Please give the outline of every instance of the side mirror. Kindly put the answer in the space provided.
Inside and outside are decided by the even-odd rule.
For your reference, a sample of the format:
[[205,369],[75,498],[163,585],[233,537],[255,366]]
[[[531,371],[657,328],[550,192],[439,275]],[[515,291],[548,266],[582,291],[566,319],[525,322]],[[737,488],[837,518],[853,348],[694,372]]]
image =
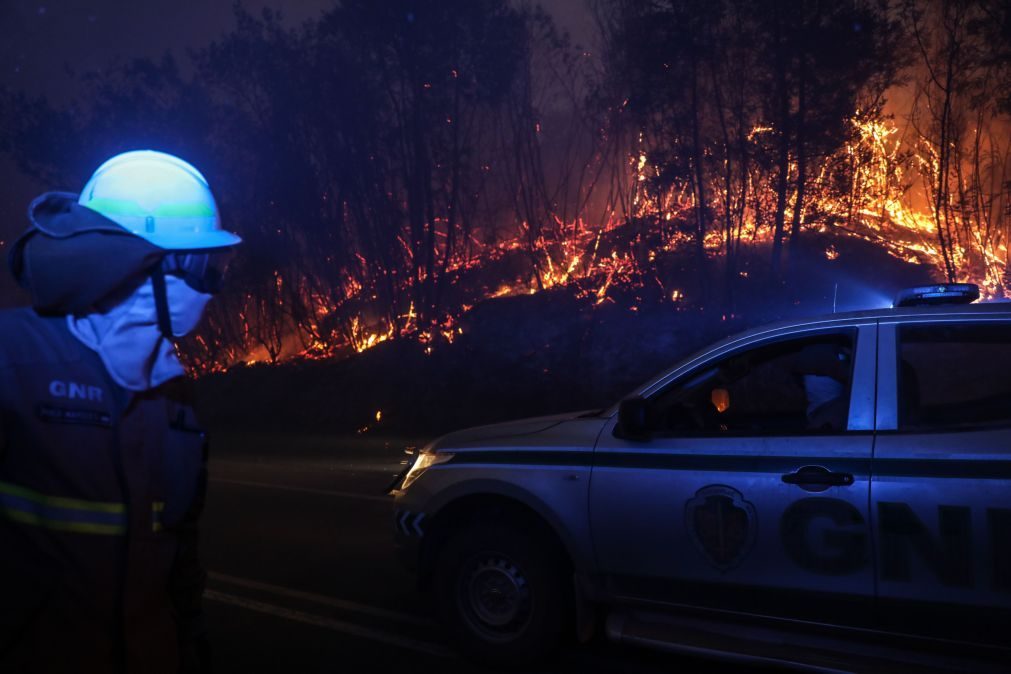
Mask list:
[[633,397],[621,401],[618,410],[618,421],[614,431],[616,437],[633,440],[644,440],[649,436],[647,419],[648,405],[647,401],[641,397]]

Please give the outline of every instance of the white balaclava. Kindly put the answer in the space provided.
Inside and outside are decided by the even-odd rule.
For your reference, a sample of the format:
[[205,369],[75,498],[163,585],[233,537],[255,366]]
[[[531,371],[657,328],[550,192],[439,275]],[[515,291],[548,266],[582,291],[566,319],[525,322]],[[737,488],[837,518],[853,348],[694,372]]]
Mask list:
[[[98,354],[115,382],[131,391],[146,391],[184,374],[184,369],[178,357],[174,343],[161,333],[152,281],[148,279],[122,301],[107,309],[99,309],[90,314],[67,317],[68,328],[75,337]],[[180,278],[169,275],[165,276],[167,302],[171,318],[172,332],[175,337],[182,337],[195,329],[211,296],[192,289]]]

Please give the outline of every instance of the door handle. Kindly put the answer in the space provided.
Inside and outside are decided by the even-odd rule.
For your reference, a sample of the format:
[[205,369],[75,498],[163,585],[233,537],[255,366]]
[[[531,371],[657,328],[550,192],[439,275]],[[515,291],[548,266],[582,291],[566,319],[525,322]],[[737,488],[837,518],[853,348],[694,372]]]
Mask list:
[[833,472],[821,466],[805,466],[792,473],[781,475],[784,483],[796,485],[808,491],[823,491],[832,486],[849,486],[853,484],[854,478],[852,474],[841,472]]

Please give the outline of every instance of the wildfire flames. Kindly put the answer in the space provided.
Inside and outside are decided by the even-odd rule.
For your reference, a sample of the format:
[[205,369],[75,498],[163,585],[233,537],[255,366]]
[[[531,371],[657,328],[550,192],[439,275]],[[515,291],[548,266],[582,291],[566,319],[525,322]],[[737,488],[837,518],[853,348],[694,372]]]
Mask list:
[[[631,207],[623,217],[615,207],[604,223],[564,222],[556,216],[553,228],[543,228],[531,239],[528,223],[521,223],[516,237],[488,244],[474,239],[466,254],[457,253],[446,268],[456,279],[491,266],[510,255],[529,255],[528,272],[484,288],[428,325],[420,325],[413,302],[394,325],[384,319],[370,320],[364,312],[335,323],[327,318],[342,315],[342,306],[318,294],[302,295],[316,319],[309,323],[307,336],[294,331],[280,339],[280,352],[272,357],[263,346],[230,360],[250,364],[281,359],[324,359],[367,350],[391,339],[414,338],[430,353],[440,343],[451,343],[462,331],[458,320],[481,300],[540,292],[567,285],[596,306],[610,301],[615,287],[633,287],[650,281],[664,285],[651,268],[658,257],[694,246],[693,234],[683,225],[696,206],[693,191],[684,188],[652,189],[650,180],[657,172],[644,149],[627,159],[627,180],[631,188]],[[937,173],[937,161],[928,148],[905,148],[897,125],[877,120],[863,121],[858,113],[852,120],[854,134],[813,180],[812,194],[805,206],[804,229],[860,238],[880,246],[897,259],[934,267],[942,278],[945,266],[937,235],[938,219],[927,204],[916,205],[916,182]],[[967,271],[964,280],[978,283],[987,299],[1006,295],[1004,276],[1008,261],[1007,242],[996,228],[985,237],[959,237],[950,250],[956,267]],[[736,240],[753,247],[768,246],[773,238],[772,225],[759,210],[773,197],[762,193],[755,177],[757,197],[746,204]],[[726,252],[726,232],[714,227],[704,236],[705,255],[715,258]],[[363,281],[351,279],[346,302],[367,302],[370,292]],[[960,232],[978,231],[961,222],[965,210],[951,208],[944,213],[950,229]],[[689,300],[680,288],[663,288],[665,298],[675,304]],[[243,321],[255,320],[255,299],[248,296]],[[776,132],[770,125],[755,126],[748,139]],[[832,166],[845,166],[848,184],[840,186]],[[832,261],[841,255],[834,245],[828,245],[824,255]],[[425,278],[401,280],[404,291]],[[795,199],[786,204],[786,219],[792,219]],[[221,365],[208,363],[203,370],[221,369]],[[633,234],[629,223],[638,224]],[[285,283],[278,274],[276,284]]]
[[1011,16],[1002,2],[869,2],[775,3],[594,1],[590,44],[578,43],[536,2],[446,0],[438,3],[337,2],[297,27],[275,12],[250,13],[237,4],[235,28],[191,54],[191,68],[144,58],[89,75],[66,105],[12,90],[0,95],[1,147],[28,176],[47,183],[71,184],[100,147],[121,147],[135,128],[167,147],[200,148],[193,157],[208,167],[223,214],[245,242],[201,329],[179,349],[195,375],[260,363],[336,359],[407,341],[434,355],[469,331],[491,335],[513,311],[596,311],[590,326],[633,311],[640,317],[665,308],[700,317],[689,327],[710,330],[709,316],[746,323],[780,311],[773,301],[810,308],[823,289],[798,286],[799,273],[862,273],[885,253],[921,269],[888,268],[895,278],[977,283],[985,300],[1011,295],[1011,57],[1005,43]]

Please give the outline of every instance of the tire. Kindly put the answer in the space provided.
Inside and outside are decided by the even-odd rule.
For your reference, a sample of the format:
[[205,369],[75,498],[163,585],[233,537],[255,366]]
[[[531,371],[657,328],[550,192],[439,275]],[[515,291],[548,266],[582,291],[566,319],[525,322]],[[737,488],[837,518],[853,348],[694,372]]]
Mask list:
[[486,523],[475,522],[458,532],[447,541],[438,557],[434,585],[439,612],[456,639],[455,643],[470,656],[496,668],[507,668],[527,665],[546,658],[556,650],[568,632],[572,618],[572,582],[559,546],[535,527],[512,521],[494,521]]

